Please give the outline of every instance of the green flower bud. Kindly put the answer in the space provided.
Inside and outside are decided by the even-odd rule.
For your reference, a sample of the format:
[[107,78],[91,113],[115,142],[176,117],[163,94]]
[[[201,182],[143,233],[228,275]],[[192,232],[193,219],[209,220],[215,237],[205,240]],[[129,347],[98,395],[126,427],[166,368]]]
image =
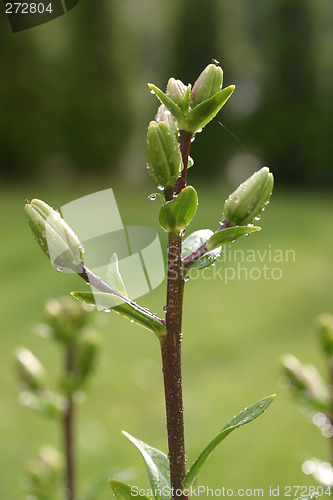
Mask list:
[[320,337],[323,349],[328,356],[333,357],[333,314],[324,313],[319,316],[317,320],[318,330]]
[[16,354],[16,362],[19,379],[29,390],[34,391],[42,388],[45,380],[45,370],[40,362],[31,351],[25,348],[19,348]]
[[188,226],[195,214],[198,203],[198,199],[196,191],[192,186],[186,186],[177,196],[177,197],[165,203],[161,208],[159,215],[159,222],[163,229],[169,233],[180,234]]
[[235,190],[227,199],[224,206],[224,219],[235,225],[244,225],[253,222],[253,220],[259,220],[259,213],[264,210],[265,206],[269,201],[273,188],[274,181],[272,173],[270,173],[268,167],[264,167],[255,173]]
[[175,78],[170,78],[168,82],[167,87],[166,93],[176,104],[180,105],[183,101],[185,94],[187,90],[187,86],[180,80],[176,80]]
[[170,97],[173,101],[175,103],[186,113],[189,109],[190,99],[191,85],[186,86],[181,80],[177,80],[174,78],[170,78],[167,85],[166,95]]
[[156,122],[165,122],[171,130],[172,130],[177,138],[178,134],[177,124],[170,111],[169,111],[163,104],[159,106],[155,119],[156,117]]
[[213,64],[209,64],[200,75],[196,81],[191,92],[190,98],[192,107],[194,107],[213,96],[221,90],[223,81],[223,73],[222,68]]
[[180,175],[183,165],[179,145],[173,130],[171,128],[166,122],[160,122],[152,121],[149,125],[147,135],[147,150],[148,170],[149,174],[153,181],[165,188],[173,186]]
[[25,207],[25,211],[29,225],[37,241],[46,255],[49,257],[56,270],[62,271],[66,268],[80,273],[82,258],[82,246],[78,237],[62,218],[58,212],[41,200],[35,199],[30,202],[26,199]]
[[314,409],[322,411],[326,411],[329,405],[329,396],[327,388],[322,378],[316,368],[312,365],[304,365],[294,356],[290,354],[286,354],[282,361],[283,373],[287,380],[290,387],[293,391],[295,395],[301,402],[309,404]]
[[97,332],[93,331],[89,331],[82,336],[78,345],[77,352],[76,356],[75,371],[80,383],[81,383],[89,376],[93,369],[94,369],[98,352],[101,342],[101,336]]
[[74,301],[69,297],[64,297],[59,299],[49,299],[45,306],[46,319],[47,323],[52,329],[53,337],[60,342],[66,345],[76,342],[80,332],[90,319],[91,315],[89,306],[79,302]]

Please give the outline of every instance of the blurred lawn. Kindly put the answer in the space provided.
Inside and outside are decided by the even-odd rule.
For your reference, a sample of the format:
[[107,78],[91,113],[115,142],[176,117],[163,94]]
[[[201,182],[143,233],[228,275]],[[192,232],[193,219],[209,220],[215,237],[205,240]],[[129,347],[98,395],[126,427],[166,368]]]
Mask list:
[[[266,414],[254,423],[235,432],[217,450],[202,473],[200,483],[211,487],[248,488],[265,488],[268,498],[268,485],[313,485],[313,480],[301,473],[301,462],[311,455],[328,460],[328,443],[298,410],[279,385],[279,359],[284,352],[290,351],[306,362],[321,362],[315,334],[314,317],[322,311],[333,311],[333,199],[329,192],[281,192],[278,187],[262,220],[263,232],[234,243],[234,249],[295,250],[296,262],[271,264],[266,260],[253,266],[282,266],[282,280],[234,280],[226,284],[220,279],[196,280],[186,283],[183,351],[185,412],[187,447],[189,463],[207,442],[234,414],[263,396],[276,392],[278,397]],[[107,187],[113,187],[125,225],[149,225],[156,226],[159,203],[146,200],[150,187],[128,187],[114,181],[107,186],[101,183],[28,187],[0,188],[1,224],[1,258],[0,413],[1,471],[0,498],[7,500],[25,498],[19,489],[25,462],[36,455],[39,446],[48,442],[58,445],[61,438],[55,424],[19,406],[16,397],[13,354],[17,346],[26,345],[36,353],[53,375],[58,373],[59,355],[50,344],[32,334],[34,323],[43,320],[43,305],[45,298],[84,288],[79,277],[55,273],[31,236],[23,214],[24,198],[41,197],[56,207],[76,198]],[[78,434],[80,490],[96,478],[111,475],[114,470],[131,467],[129,475],[133,484],[147,487],[145,467],[136,450],[119,432],[124,429],[147,442],[166,451],[166,432],[158,342],[152,335],[115,315],[100,313],[98,319],[104,332],[104,347],[99,367],[90,383],[87,400],[79,409]],[[224,186],[198,187],[200,206],[191,230],[216,226],[224,199],[228,193]],[[164,304],[163,285],[139,301],[160,315]],[[111,495],[106,482],[104,492],[97,498],[106,499]]]

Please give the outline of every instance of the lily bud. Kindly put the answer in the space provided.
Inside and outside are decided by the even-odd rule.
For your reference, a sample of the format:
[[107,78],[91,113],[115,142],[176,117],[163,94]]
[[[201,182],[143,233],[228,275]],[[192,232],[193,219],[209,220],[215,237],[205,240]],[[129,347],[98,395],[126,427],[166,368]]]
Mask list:
[[59,299],[52,298],[48,300],[45,306],[46,320],[48,325],[51,327],[53,336],[56,340],[67,345],[76,342],[78,336],[80,331],[87,323],[90,320],[91,316],[86,305],[72,300],[70,297],[63,297]]
[[221,90],[223,81],[223,73],[222,68],[213,64],[209,64],[200,75],[196,81],[191,92],[190,98],[192,107],[194,107],[199,104],[213,96]]
[[332,357],[333,355],[333,315],[326,313],[319,315],[317,321],[319,334],[320,336],[323,348],[326,354]]
[[16,360],[19,379],[22,382],[26,385],[28,389],[34,391],[40,389],[43,385],[45,378],[45,370],[40,362],[31,351],[25,348],[20,348],[16,354]]
[[101,341],[101,337],[96,331],[91,331],[84,334],[80,340],[77,351],[76,367],[75,370],[79,379],[80,383],[82,383],[92,371],[95,367],[96,359],[100,345]]
[[81,269],[82,255],[82,246],[78,237],[60,215],[58,212],[41,200],[35,199],[30,202],[26,199],[25,207],[25,211],[29,225],[37,241],[46,255],[49,257],[53,265],[58,271],[62,271],[66,268],[78,273]]
[[170,78],[167,85],[166,93],[176,104],[180,105],[183,101],[186,91],[187,91],[187,87],[181,80],[173,78]]
[[235,190],[227,199],[224,206],[224,219],[230,223],[236,225],[244,225],[253,222],[253,220],[260,220],[258,216],[268,202],[272,193],[274,181],[272,173],[270,173],[268,167],[264,167],[255,173]]
[[174,132],[167,122],[162,122],[151,121],[148,127],[147,138],[147,150],[148,170],[149,174],[153,181],[165,188],[173,186],[180,175],[183,165],[181,154],[178,142]]
[[186,86],[181,80],[177,80],[174,78],[170,78],[167,85],[166,94],[168,96],[184,111],[187,112],[189,108],[190,99],[191,85]]
[[286,354],[283,358],[282,362],[283,372],[289,383],[290,387],[301,402],[309,404],[316,410],[325,411],[329,404],[329,396],[327,388],[322,378],[316,368],[312,365],[304,365],[294,356],[290,354]]

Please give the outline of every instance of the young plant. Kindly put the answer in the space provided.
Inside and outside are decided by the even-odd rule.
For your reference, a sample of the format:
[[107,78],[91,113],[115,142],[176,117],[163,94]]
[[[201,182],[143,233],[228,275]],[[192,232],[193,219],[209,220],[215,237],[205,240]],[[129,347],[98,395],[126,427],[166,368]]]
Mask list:
[[63,489],[68,500],[73,500],[75,496],[75,457],[74,442],[76,405],[81,401],[86,382],[94,369],[101,338],[97,331],[88,324],[92,317],[85,304],[76,303],[68,297],[48,300],[45,306],[46,324],[40,325],[38,331],[44,338],[57,344],[61,347],[63,358],[61,379],[57,391],[50,390],[46,382],[47,371],[31,351],[23,347],[18,349],[16,355],[16,366],[19,382],[19,401],[23,406],[31,408],[45,417],[54,419],[62,429],[63,439],[63,456],[53,448],[48,445],[43,447],[40,451],[38,459],[30,461],[27,468],[28,476],[26,488],[29,493],[39,499],[46,500],[56,500],[60,498],[57,492],[61,489],[60,476],[64,476]]
[[[168,442],[168,456],[128,434],[123,433],[140,451],[146,464],[153,495],[157,500],[176,499],[187,499],[206,461],[217,445],[225,439],[233,430],[250,422],[262,414],[273,401],[275,395],[269,396],[248,407],[230,421],[202,451],[190,468],[186,470],[183,410],[181,350],[184,285],[190,277],[192,268],[202,269],[215,263],[223,246],[242,236],[253,234],[261,229],[252,223],[258,220],[270,198],[273,187],[273,177],[266,166],[255,173],[232,193],[221,208],[220,221],[215,230],[201,229],[184,238],[187,229],[197,210],[198,198],[195,188],[187,184],[188,170],[192,163],[189,155],[192,140],[218,113],[233,93],[234,86],[222,88],[223,73],[220,67],[210,63],[205,69],[192,87],[171,77],[165,93],[153,84],[149,84],[150,91],[161,101],[156,117],[148,126],[147,139],[148,174],[157,186],[162,204],[159,214],[160,225],[168,235],[168,255],[165,318],[158,317],[136,303],[127,296],[125,285],[119,271],[116,254],[111,259],[107,280],[103,281],[85,265],[81,242],[57,212],[40,200],[27,201],[25,209],[28,221],[37,240],[58,271],[67,268],[75,272],[92,287],[92,291],[72,291],[72,296],[84,302],[117,312],[154,333],[160,343],[165,395]],[[120,499],[133,498],[131,487],[112,478],[109,483],[115,496]]]
[[323,437],[328,440],[330,451],[330,458],[329,462],[314,458],[309,459],[303,463],[302,469],[305,474],[311,474],[319,483],[325,487],[333,487],[333,481],[333,370],[333,315],[324,313],[317,318],[317,326],[322,352],[325,357],[325,370],[327,373],[327,381],[324,381],[316,367],[310,364],[306,365],[302,364],[296,357],[291,354],[285,354],[282,360],[282,370],[283,376],[282,381],[290,390],[304,412],[315,426],[319,428]]

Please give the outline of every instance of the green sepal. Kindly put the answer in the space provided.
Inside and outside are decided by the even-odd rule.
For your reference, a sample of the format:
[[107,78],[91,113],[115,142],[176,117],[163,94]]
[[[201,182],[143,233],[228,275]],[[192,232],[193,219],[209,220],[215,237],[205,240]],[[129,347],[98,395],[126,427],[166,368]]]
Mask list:
[[79,292],[71,292],[71,295],[78,300],[94,306],[98,305],[102,307],[107,311],[113,311],[125,317],[135,323],[155,333],[160,340],[166,335],[166,329],[161,320],[154,316],[145,309],[126,298],[114,297],[112,294],[100,292]]
[[262,229],[258,226],[233,226],[235,227],[226,228],[216,232],[207,240],[206,247],[207,251],[210,251],[219,247],[227,243],[229,243],[244,235],[248,235],[254,232],[260,231]]
[[184,130],[194,134],[200,130],[211,121],[222,108],[229,98],[233,92],[236,86],[232,85],[223,89],[208,99],[202,102],[193,108],[186,117],[184,121]]
[[195,214],[198,203],[198,199],[196,191],[192,186],[186,186],[177,196],[177,197],[167,202],[161,207],[159,215],[159,221],[162,228],[169,233],[180,234],[190,223]]
[[261,400],[245,409],[231,420],[209,444],[200,454],[189,469],[184,480],[184,488],[189,488],[194,485],[202,469],[211,453],[217,446],[222,441],[233,431],[239,427],[252,421],[261,415],[265,411],[275,398],[275,395],[271,395]]
[[107,273],[106,281],[108,285],[112,288],[116,290],[126,297],[128,297],[127,291],[121,275],[119,271],[119,267],[117,254],[115,252],[111,258],[108,266]]
[[148,83],[148,86],[151,92],[155,94],[162,104],[166,105],[165,106],[171,113],[176,120],[179,128],[181,129],[183,128],[184,116],[182,109],[168,96],[163,92],[156,86],[153,84]]
[[159,450],[148,445],[142,441],[137,439],[126,432],[122,431],[123,435],[136,446],[136,447],[140,452],[145,462],[150,483],[153,492],[155,492],[155,500],[170,500],[170,496],[166,494],[166,491],[170,491],[170,470],[168,458],[164,453]]
[[[139,495],[137,493],[133,494],[132,493],[132,487],[120,481],[114,479],[110,479],[109,482],[113,495],[115,496],[117,500],[131,500]],[[140,499],[147,500],[151,500],[146,495],[142,495],[140,491]]]

